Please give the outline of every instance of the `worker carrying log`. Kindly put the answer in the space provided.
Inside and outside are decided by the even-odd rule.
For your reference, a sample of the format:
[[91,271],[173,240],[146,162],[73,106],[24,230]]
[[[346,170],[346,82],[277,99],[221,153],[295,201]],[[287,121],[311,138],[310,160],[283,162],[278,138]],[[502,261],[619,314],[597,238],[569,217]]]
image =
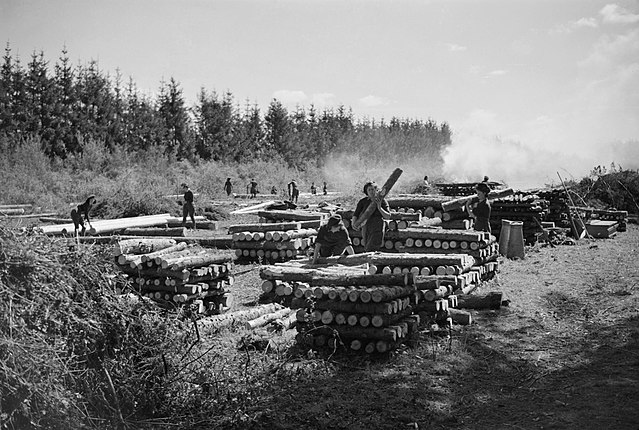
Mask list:
[[315,243],[315,247],[313,257],[313,263],[314,265],[319,257],[341,256],[342,254],[353,255],[354,251],[350,237],[348,232],[342,221],[340,214],[335,214],[330,217],[327,223],[319,228]]
[[86,231],[86,228],[84,222],[83,215],[90,229],[92,228],[90,220],[89,214],[92,208],[96,203],[96,199],[95,195],[90,195],[85,202],[79,205],[75,208],[71,210],[71,218],[73,221],[75,229],[75,234],[77,237],[79,228],[81,227],[81,234],[84,235]]
[[194,196],[188,185],[186,183],[182,183],[182,188],[184,192],[183,215],[182,225],[186,227],[186,220],[188,215],[190,217],[193,224],[193,229],[196,229],[195,213],[194,202]]
[[[366,252],[377,251],[382,248],[384,241],[384,219],[390,219],[391,217],[389,204],[385,198],[380,194],[378,185],[374,182],[367,182],[364,186],[363,191],[367,197],[361,199],[357,204],[352,220],[353,227],[362,229],[363,244]],[[369,208],[372,204],[374,208],[367,219],[364,215],[371,210]]]
[[487,198],[490,192],[490,189],[486,182],[481,182],[476,185],[475,189],[477,194],[477,198],[466,201],[466,209],[469,216],[475,220],[474,225],[474,229],[477,231],[483,231],[491,233],[490,219],[491,211],[491,205]]

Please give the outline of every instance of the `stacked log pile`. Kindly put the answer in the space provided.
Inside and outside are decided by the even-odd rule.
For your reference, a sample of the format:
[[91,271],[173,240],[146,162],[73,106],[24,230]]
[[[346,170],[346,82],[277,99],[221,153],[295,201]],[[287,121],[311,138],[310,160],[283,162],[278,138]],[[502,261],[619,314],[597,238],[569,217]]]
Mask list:
[[570,209],[570,203],[568,197],[564,189],[548,189],[544,190],[539,190],[534,193],[548,202],[548,211],[545,217],[545,222],[553,222],[556,227],[568,229],[571,228],[570,217],[571,214]]
[[133,289],[164,307],[171,309],[186,305],[190,306],[195,312],[203,314],[218,314],[228,309],[231,304],[231,295],[229,289],[234,280],[232,273],[234,257],[231,253],[208,249],[167,238],[138,238],[121,240],[115,246],[112,253],[117,267],[129,277]]
[[[443,195],[448,196],[453,196],[457,197],[464,196],[469,196],[475,194],[475,187],[478,183],[475,182],[471,183],[436,183],[435,185]],[[503,187],[503,184],[496,182],[489,182],[491,181],[485,183],[492,189]]]
[[535,193],[518,192],[510,196],[494,200],[491,204],[492,209],[490,220],[491,230],[498,238],[502,227],[502,220],[517,221],[523,222],[523,234],[526,244],[533,245],[537,240],[537,233],[539,233],[539,223],[545,220],[549,212],[549,202]]
[[571,206],[570,210],[579,214],[583,220],[587,223],[590,221],[615,221],[617,224],[616,231],[623,232],[627,230],[628,216],[628,211],[610,210],[603,210],[590,207],[581,207]]
[[416,290],[409,275],[354,274],[279,266],[263,266],[259,275],[263,280],[286,282],[291,283],[294,297],[291,301],[291,308],[297,309],[296,313],[298,334],[298,342],[316,348],[336,348],[342,345],[352,350],[370,352],[386,352],[395,348],[418,333],[419,319],[413,313],[413,304],[417,301]]
[[229,232],[232,236],[232,246],[239,261],[244,262],[266,262],[270,263],[286,261],[308,254],[317,236],[317,230],[312,228],[301,228],[301,222],[282,222],[278,223],[265,223],[234,225],[229,227]]

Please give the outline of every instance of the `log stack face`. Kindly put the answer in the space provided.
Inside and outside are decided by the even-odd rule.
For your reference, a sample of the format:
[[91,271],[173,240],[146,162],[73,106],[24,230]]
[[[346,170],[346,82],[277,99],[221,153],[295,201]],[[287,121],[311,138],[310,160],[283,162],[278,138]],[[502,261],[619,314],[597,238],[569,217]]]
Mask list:
[[131,282],[130,287],[141,294],[153,300],[163,307],[170,309],[176,309],[183,306],[188,306],[198,314],[214,315],[226,311],[230,307],[232,298],[230,288],[234,281],[232,272],[234,256],[230,253],[204,249],[199,246],[190,246],[183,242],[177,243],[171,239],[147,239],[139,239],[139,244],[134,243],[138,240],[124,240],[116,244],[113,253],[116,266],[127,275]]
[[541,198],[538,194],[532,193],[519,192],[514,195],[494,200],[491,204],[492,208],[490,222],[494,234],[498,237],[502,227],[502,220],[517,221],[523,222],[523,234],[526,244],[533,245],[537,240],[537,234],[540,230],[536,219],[540,222],[546,220],[549,213],[549,202]]

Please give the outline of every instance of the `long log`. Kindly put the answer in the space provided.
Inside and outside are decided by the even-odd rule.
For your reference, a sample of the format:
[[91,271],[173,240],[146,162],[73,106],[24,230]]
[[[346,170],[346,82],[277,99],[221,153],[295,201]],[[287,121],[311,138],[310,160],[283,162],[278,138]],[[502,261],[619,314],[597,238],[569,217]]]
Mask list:
[[408,285],[410,279],[405,275],[387,275],[383,274],[365,275],[357,275],[328,273],[318,270],[276,266],[263,266],[260,270],[260,277],[263,279],[305,282],[313,286],[325,285],[350,286],[393,285]]
[[162,255],[171,254],[180,251],[185,250],[188,246],[186,242],[181,242],[170,247],[162,249],[149,253],[141,255],[141,262],[144,263],[151,260],[156,260],[154,259]]
[[[148,227],[162,225],[166,224],[166,219],[171,215],[166,213],[164,214],[124,218],[109,220],[101,220],[92,222],[92,228],[87,229],[87,233],[91,235],[108,233],[120,231],[130,227]],[[48,226],[43,226],[37,227],[45,234],[62,235],[74,232],[75,227],[73,223],[68,224],[63,224]]]
[[1,209],[0,207],[0,215],[21,215],[25,213],[25,210],[22,208],[7,208]]
[[451,197],[435,195],[428,195],[410,194],[408,195],[398,195],[388,198],[387,198],[390,208],[405,208],[422,209],[430,207],[436,210],[442,209],[442,203],[452,200]]
[[118,256],[122,254],[145,254],[168,248],[173,246],[177,243],[175,239],[164,238],[160,239],[150,238],[152,239],[142,238],[138,238],[134,239],[130,239],[120,240],[113,249],[112,256]]
[[277,231],[298,230],[302,227],[299,222],[283,222],[281,223],[265,223],[247,224],[233,225],[229,226],[228,231],[229,234],[240,232],[258,232]]
[[256,213],[271,206],[279,204],[284,204],[283,202],[279,202],[275,200],[270,200],[248,207],[229,212],[233,215],[238,214],[245,214]]
[[202,319],[198,321],[198,327],[200,332],[204,332],[213,329],[240,324],[246,321],[252,320],[266,314],[274,312],[283,308],[282,306],[276,303],[271,303],[256,307],[251,309],[238,311],[234,312]]
[[[396,168],[391,174],[384,184],[378,192],[377,195],[378,198],[385,198],[388,194],[399,178],[403,172],[400,168]],[[364,211],[358,218],[357,221],[353,226],[354,229],[359,230],[378,207],[371,201],[368,206]]]
[[278,319],[285,318],[295,311],[289,308],[284,308],[271,313],[266,314],[254,319],[245,322],[244,327],[249,330],[264,326],[269,323]]
[[224,254],[219,254],[205,253],[207,254],[196,255],[191,257],[187,257],[179,260],[173,263],[168,266],[169,269],[174,271],[192,267],[199,267],[211,264],[218,264],[230,261],[232,261],[232,256]]
[[261,211],[257,212],[257,215],[263,218],[281,221],[300,221],[319,220],[323,220],[329,217],[329,214],[325,212],[316,212],[300,210],[271,210],[267,211]]
[[502,292],[490,292],[485,294],[477,294],[467,295],[465,294],[457,295],[458,305],[459,308],[474,309],[498,309],[501,307],[502,299]]
[[128,228],[124,230],[123,234],[127,235],[136,236],[169,236],[182,237],[186,236],[186,227],[181,227],[179,228]]
[[232,244],[235,249],[249,249],[280,250],[290,250],[303,249],[303,243],[301,239],[294,239],[294,240],[282,242],[268,241],[263,240],[258,242],[249,241],[237,241]]
[[410,227],[406,229],[386,232],[385,239],[389,240],[393,240],[410,238],[417,239],[446,240],[486,242],[490,236],[484,232],[451,231],[447,230],[431,228]]
[[[450,211],[460,209],[466,205],[466,203],[474,199],[475,201],[478,197],[476,193],[473,195],[459,198],[442,203],[442,209],[447,212]],[[497,199],[506,197],[514,194],[514,190],[511,188],[506,188],[498,190],[493,190],[487,195],[487,200],[490,201]]]

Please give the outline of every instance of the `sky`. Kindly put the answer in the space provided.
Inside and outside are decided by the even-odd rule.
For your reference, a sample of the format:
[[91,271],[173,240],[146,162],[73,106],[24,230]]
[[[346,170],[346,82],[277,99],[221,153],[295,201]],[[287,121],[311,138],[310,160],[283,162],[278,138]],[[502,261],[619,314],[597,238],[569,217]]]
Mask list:
[[162,80],[177,79],[187,100],[192,104],[201,88],[220,94],[230,90],[238,104],[258,104],[264,113],[274,97],[291,110],[313,104],[318,108],[350,107],[357,118],[387,119],[394,117],[448,122],[453,132],[453,144],[445,154],[445,175],[452,180],[467,181],[479,180],[485,175],[520,188],[558,183],[558,172],[564,179],[581,178],[597,165],[639,168],[639,0],[151,0],[0,0],[0,37],[25,64],[32,53],[42,51],[53,65],[65,46],[75,65],[97,60],[103,71],[132,78],[142,92],[154,96]]

